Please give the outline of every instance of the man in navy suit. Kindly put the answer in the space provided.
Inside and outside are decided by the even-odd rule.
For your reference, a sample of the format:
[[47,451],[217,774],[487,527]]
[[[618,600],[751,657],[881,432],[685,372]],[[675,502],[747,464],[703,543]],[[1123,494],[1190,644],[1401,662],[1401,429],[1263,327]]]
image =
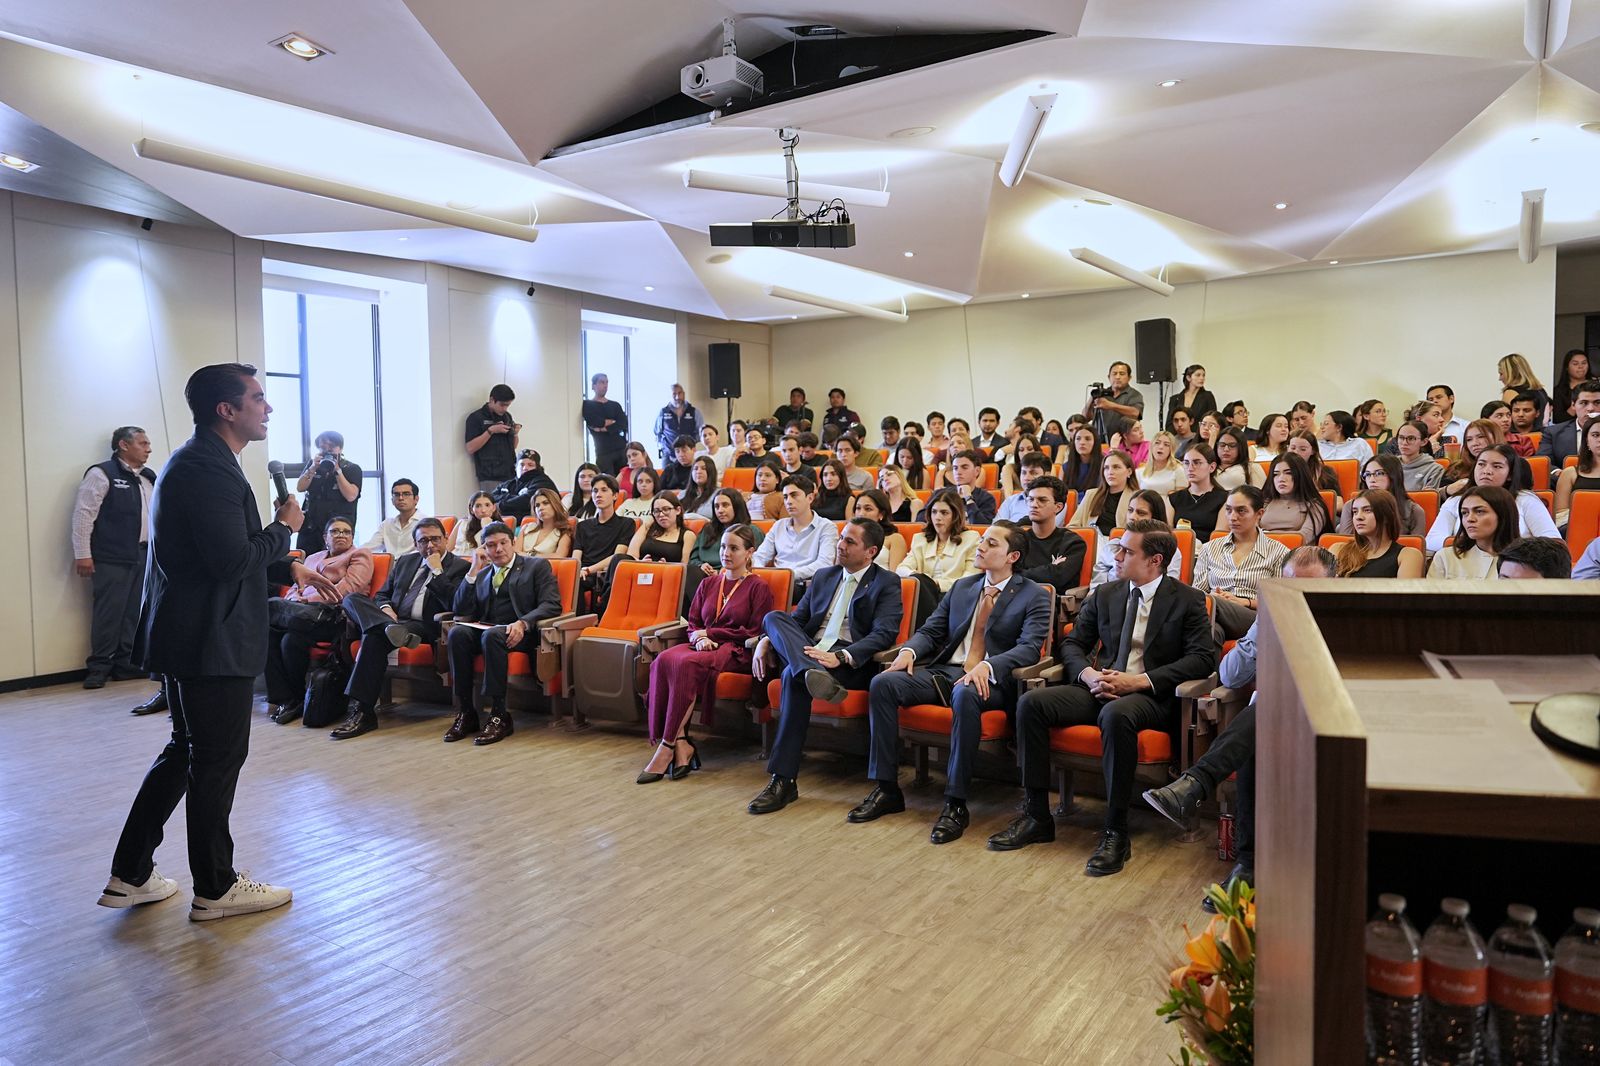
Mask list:
[[[482,543],[488,562],[470,571],[456,592],[454,610],[456,623],[475,622],[488,628],[458,624],[451,629],[447,642],[449,665],[459,713],[443,740],[453,743],[474,732],[474,745],[491,745],[514,733],[512,721],[505,702],[509,652],[521,648],[531,652],[535,646],[534,634],[538,623],[560,613],[559,585],[550,564],[543,558],[517,555],[510,526],[494,521],[483,529]],[[481,732],[473,698],[474,659],[481,654],[484,666],[482,696],[489,704],[489,717]]]
[[980,539],[974,563],[981,573],[956,581],[930,617],[870,686],[871,751],[868,774],[877,786],[847,817],[858,824],[906,810],[898,782],[899,712],[901,707],[927,703],[949,705],[953,712],[945,804],[929,837],[935,845],[958,839],[970,822],[966,801],[974,755],[980,740],[982,711],[1014,705],[1015,697],[1014,669],[1037,663],[1049,632],[1052,590],[1013,572],[1025,548],[1026,531],[1009,523],[990,526]]
[[1545,426],[1535,454],[1550,458],[1550,487],[1554,485],[1561,472],[1566,459],[1577,454],[1578,447],[1578,427],[1592,417],[1600,415],[1600,380],[1591,379],[1575,387],[1573,391],[1573,404],[1575,416],[1571,421]]
[[237,459],[247,442],[266,440],[270,407],[250,365],[227,363],[203,367],[190,376],[184,391],[196,433],[175,451],[156,484],[150,507],[150,547],[141,630],[144,669],[164,676],[173,726],[171,738],[144,778],[114,853],[111,878],[98,903],[120,909],[170,897],[179,885],[154,870],[154,855],[168,818],[187,792],[188,853],[195,894],[189,917],[201,921],[270,909],[290,902],[292,891],[237,876],[229,820],[239,773],[247,756],[254,682],[267,662],[269,568],[277,582],[296,581],[333,593],[333,583],[300,564],[287,563],[290,537],[305,520],[293,495],[278,502],[273,521],[263,528],[253,491]]
[[889,648],[899,631],[903,610],[899,576],[873,563],[883,544],[882,526],[875,522],[857,519],[847,522],[837,541],[837,565],[818,570],[793,614],[776,610],[765,616],[765,635],[755,651],[754,670],[757,680],[764,680],[767,672],[766,655],[770,649],[782,663],[781,715],[777,737],[767,767],[771,780],[747,807],[751,814],[773,813],[798,798],[796,775],[810,720],[813,697],[831,703],[843,702],[848,689],[866,689],[877,668],[872,656]]
[[[1164,574],[1178,545],[1168,526],[1160,521],[1131,521],[1114,551],[1119,580],[1105,582],[1090,595],[1057,651],[1071,683],[1028,691],[1016,707],[1019,760],[1025,795],[1024,812],[1004,830],[988,839],[991,850],[1007,851],[1054,839],[1054,824],[1048,808],[1050,728],[1093,723],[1100,728],[1107,797],[1106,823],[1098,846],[1085,867],[1087,876],[1103,876],[1119,872],[1130,855],[1127,815],[1133,789],[1139,730],[1176,730],[1179,715],[1178,684],[1207,677],[1216,665],[1216,650],[1202,592]],[[1099,647],[1098,669],[1090,660]]]

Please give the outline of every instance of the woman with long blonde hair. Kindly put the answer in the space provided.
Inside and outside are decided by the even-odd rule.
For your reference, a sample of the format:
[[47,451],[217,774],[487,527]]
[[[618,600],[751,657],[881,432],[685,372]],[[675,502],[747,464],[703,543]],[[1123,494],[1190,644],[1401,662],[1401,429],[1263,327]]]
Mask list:
[[1520,354],[1512,353],[1500,359],[1497,365],[1499,379],[1503,389],[1502,399],[1509,404],[1520,394],[1528,393],[1535,399],[1537,424],[1543,425],[1546,420],[1550,397],[1524,357]]
[[1176,455],[1177,440],[1171,432],[1163,430],[1152,436],[1150,451],[1146,460],[1137,470],[1137,482],[1142,488],[1156,491],[1164,496],[1176,490],[1185,477],[1183,468]]

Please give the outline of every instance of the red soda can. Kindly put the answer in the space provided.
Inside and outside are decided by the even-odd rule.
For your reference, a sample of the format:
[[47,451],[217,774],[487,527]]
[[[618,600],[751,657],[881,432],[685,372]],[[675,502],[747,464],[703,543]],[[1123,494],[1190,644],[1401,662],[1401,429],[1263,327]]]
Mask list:
[[1234,816],[1226,813],[1219,815],[1217,839],[1217,855],[1219,860],[1231,862],[1236,860],[1236,854],[1234,838]]

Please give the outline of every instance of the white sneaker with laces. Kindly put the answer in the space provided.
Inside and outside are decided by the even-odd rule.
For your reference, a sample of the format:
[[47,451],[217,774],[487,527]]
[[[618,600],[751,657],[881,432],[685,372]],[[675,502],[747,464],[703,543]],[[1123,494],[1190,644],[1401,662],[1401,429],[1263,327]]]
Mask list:
[[292,889],[262,883],[251,879],[247,871],[240,871],[234,885],[219,899],[210,899],[196,895],[193,900],[189,917],[193,921],[204,921],[270,910],[289,903],[292,898]]
[[144,885],[134,886],[115,876],[111,877],[97,902],[100,906],[112,908],[126,908],[142,904],[157,902],[168,898],[178,891],[179,886],[176,881],[165,877],[153,869]]

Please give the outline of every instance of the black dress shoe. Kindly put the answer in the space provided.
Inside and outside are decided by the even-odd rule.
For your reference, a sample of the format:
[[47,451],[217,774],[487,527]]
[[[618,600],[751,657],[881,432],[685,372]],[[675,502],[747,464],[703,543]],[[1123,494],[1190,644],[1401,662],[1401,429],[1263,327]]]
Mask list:
[[107,675],[99,673],[91,673],[83,680],[82,687],[87,690],[94,690],[104,688],[107,682]]
[[813,668],[805,671],[804,678],[808,693],[815,699],[832,704],[840,704],[847,698],[848,690],[827,669]]
[[149,700],[133,708],[131,714],[139,716],[163,712],[169,709],[168,700],[164,686],[156,692]]
[[332,739],[339,740],[357,737],[378,728],[378,723],[375,708],[357,704],[343,724],[329,734]]
[[496,743],[512,735],[515,730],[509,712],[504,710],[496,710],[488,719],[483,729],[474,737],[473,742],[475,746],[484,746]]
[[395,649],[411,649],[420,645],[420,636],[404,625],[399,623],[393,623],[386,626],[384,630],[386,638]]
[[958,803],[947,800],[930,833],[930,842],[937,846],[960,838],[970,823],[970,812],[964,803]]
[[452,725],[443,737],[445,742],[452,743],[463,739],[467,736],[477,734],[480,729],[479,719],[476,711],[472,709],[466,709],[458,712]]
[[1108,829],[1103,831],[1099,845],[1086,863],[1085,874],[1092,877],[1108,876],[1120,872],[1126,862],[1131,856],[1131,847],[1128,833],[1124,830]]
[[1205,790],[1198,780],[1188,774],[1183,774],[1165,787],[1143,791],[1143,798],[1154,809],[1182,828],[1188,829],[1199,802],[1205,798]]
[[852,823],[863,823],[872,821],[889,814],[905,812],[905,802],[903,793],[896,787],[892,792],[879,785],[865,798],[863,802],[848,813],[847,820]]
[[300,719],[303,714],[303,703],[298,702],[284,705],[277,713],[272,716],[272,720],[277,724],[284,725],[290,724]]
[[[1235,880],[1240,880],[1253,887],[1254,881],[1253,868],[1247,868],[1241,863],[1235,865],[1228,877],[1221,883],[1224,890],[1229,889]],[[1202,899],[1201,908],[1208,913],[1217,914],[1215,905],[1209,895]]]
[[797,783],[794,779],[773,774],[767,785],[747,806],[748,813],[758,815],[777,812],[798,799]]
[[1054,820],[1047,815],[1041,818],[1025,811],[1003,830],[990,836],[987,843],[989,850],[1000,851],[1017,850],[1032,844],[1053,842],[1056,838]]

